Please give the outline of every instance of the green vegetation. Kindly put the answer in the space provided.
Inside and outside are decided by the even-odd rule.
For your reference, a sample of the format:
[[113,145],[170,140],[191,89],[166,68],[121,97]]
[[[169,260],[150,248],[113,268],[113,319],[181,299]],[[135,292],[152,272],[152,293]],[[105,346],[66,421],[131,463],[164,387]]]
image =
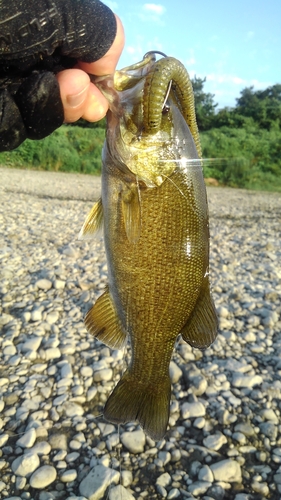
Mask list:
[[100,174],[101,168],[101,151],[105,136],[105,132],[104,128],[98,127],[90,127],[63,125],[49,136],[40,141],[25,140],[15,151],[0,153],[0,164],[10,167],[29,168],[40,170],[48,170],[68,172],[75,172],[91,174]]
[[220,184],[236,187],[281,191],[281,85],[277,84],[262,91],[254,91],[253,87],[245,88],[241,93],[234,108],[225,108],[216,112],[216,106],[213,95],[204,93],[203,88],[206,79],[194,78],[193,83],[195,98],[195,104],[201,138],[203,154],[204,158],[219,158],[223,160],[207,163],[204,172],[206,178],[210,177],[218,180]]
[[[213,158],[214,160],[206,163],[204,170],[205,177],[215,179],[222,185],[255,189],[264,189],[281,191],[281,84],[277,84],[262,91],[254,91],[253,87],[245,88],[241,93],[234,108],[225,108],[217,111],[217,105],[212,94],[204,92],[205,79],[194,77],[193,82],[197,119],[200,131],[204,158]],[[17,150],[0,154],[0,164],[10,167],[26,168],[99,174],[101,167],[101,151],[105,133],[105,120],[92,124],[81,120],[74,125],[64,125],[50,136],[41,141],[32,141],[26,140]]]

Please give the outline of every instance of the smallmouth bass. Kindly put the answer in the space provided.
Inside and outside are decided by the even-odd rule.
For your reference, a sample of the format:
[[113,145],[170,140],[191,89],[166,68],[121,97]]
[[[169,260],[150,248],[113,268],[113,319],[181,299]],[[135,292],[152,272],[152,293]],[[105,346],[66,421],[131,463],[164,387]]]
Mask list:
[[114,82],[108,77],[94,81],[110,101],[110,109],[107,115],[107,132],[103,152],[102,183],[102,197],[93,207],[81,229],[80,236],[87,238],[104,224],[104,239],[108,265],[109,285],[86,315],[85,324],[88,331],[111,348],[121,348],[129,335],[132,350],[131,363],[105,404],[104,419],[117,424],[138,421],[146,433],[156,441],[164,436],[168,424],[171,389],[169,366],[175,342],[179,335],[192,346],[202,349],[210,345],[216,338],[218,323],[214,304],[210,294],[209,273],[209,236],[207,199],[200,158],[201,154],[199,136],[195,117],[193,91],[187,71],[181,63],[172,57],[165,57],[157,61],[154,53],[147,53],[141,62],[114,73]]

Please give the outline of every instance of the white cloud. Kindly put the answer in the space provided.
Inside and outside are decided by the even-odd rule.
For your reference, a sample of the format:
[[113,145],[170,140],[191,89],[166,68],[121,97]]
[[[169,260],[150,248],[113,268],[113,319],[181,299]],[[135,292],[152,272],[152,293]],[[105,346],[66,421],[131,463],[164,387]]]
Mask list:
[[143,4],[141,11],[139,14],[139,18],[143,21],[148,22],[153,22],[162,25],[166,24],[163,21],[162,17],[166,10],[164,6],[160,4],[146,3],[147,4]]
[[241,78],[234,75],[228,74],[221,74],[211,73],[206,76],[206,80],[214,82],[220,84],[225,84],[225,83],[237,85],[247,85],[247,80],[245,80]]
[[143,57],[146,52],[154,50],[163,51],[163,47],[161,43],[158,38],[159,37],[154,37],[154,39],[149,40],[145,40],[143,36],[137,34],[136,38],[135,45],[126,46],[125,51],[130,55],[131,59],[131,63],[141,61]]
[[153,4],[147,3],[149,4],[144,4],[143,9],[146,11],[151,12],[157,15],[162,15],[165,11],[166,10],[164,6],[160,4]]
[[[204,91],[215,95],[214,101],[219,103],[218,110],[226,106],[235,106],[236,100],[239,96],[241,91],[246,87],[254,86],[254,90],[262,90],[273,84],[272,82],[264,81],[260,81],[256,79],[246,79],[232,74],[220,73],[211,73],[206,76],[206,82],[204,86]],[[199,74],[193,70],[189,72],[192,79],[195,75],[200,78],[204,78],[206,75]]]

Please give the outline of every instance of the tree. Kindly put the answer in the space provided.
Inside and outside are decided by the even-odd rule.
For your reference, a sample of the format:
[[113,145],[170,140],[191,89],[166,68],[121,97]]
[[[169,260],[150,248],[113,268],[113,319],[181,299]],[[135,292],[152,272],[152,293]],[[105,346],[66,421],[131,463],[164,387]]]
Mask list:
[[212,122],[216,112],[217,103],[214,103],[214,94],[204,92],[203,88],[206,81],[206,76],[204,79],[200,78],[195,76],[192,80],[191,79],[192,83],[195,101],[195,108],[197,120],[199,131],[204,131],[210,129],[212,126]]
[[235,110],[237,114],[252,118],[257,123],[260,128],[264,128],[269,130],[272,128],[280,128],[281,124],[281,84],[276,84],[266,89],[254,91],[254,86],[248,87],[242,90],[240,97],[236,99],[237,103]]

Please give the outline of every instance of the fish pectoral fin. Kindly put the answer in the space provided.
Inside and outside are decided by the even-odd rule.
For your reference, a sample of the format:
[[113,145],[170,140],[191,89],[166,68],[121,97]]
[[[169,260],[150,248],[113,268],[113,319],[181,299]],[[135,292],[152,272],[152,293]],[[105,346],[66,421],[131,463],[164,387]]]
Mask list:
[[158,380],[156,384],[146,380],[142,381],[134,376],[127,370],[107,400],[104,410],[104,418],[110,422],[119,424],[134,421],[138,421],[146,434],[156,441],[162,439],[166,433],[169,417],[171,389],[171,382],[168,374],[160,381]]
[[85,320],[85,325],[88,331],[98,339],[112,349],[120,349],[124,346],[127,336],[125,332],[123,331],[108,289],[107,289],[98,299],[86,315]]
[[137,185],[133,185],[129,187],[127,185],[122,191],[121,197],[122,203],[122,211],[123,215],[126,234],[128,239],[130,243],[136,243],[140,237],[141,231],[141,207],[140,198]]
[[86,218],[78,236],[78,240],[87,239],[91,239],[95,234],[97,232],[101,229],[103,222],[103,210],[102,201],[100,198],[93,206]]
[[192,346],[200,349],[204,349],[213,343],[217,335],[218,323],[217,315],[214,303],[210,293],[210,290],[208,278],[205,278],[205,282],[200,295],[199,296],[194,309],[190,317],[184,327],[182,328],[181,333],[183,340]]

